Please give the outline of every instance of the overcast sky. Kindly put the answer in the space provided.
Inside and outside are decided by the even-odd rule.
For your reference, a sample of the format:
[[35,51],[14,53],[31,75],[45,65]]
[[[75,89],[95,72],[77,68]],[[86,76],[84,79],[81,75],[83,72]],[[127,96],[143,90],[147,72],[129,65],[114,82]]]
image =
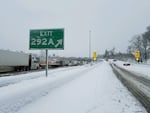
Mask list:
[[1,0],[0,3],[0,49],[7,49],[15,51],[34,52],[40,52],[35,50],[29,50],[29,29],[43,29],[60,28],[64,28],[65,32],[65,49],[60,51],[61,50],[54,50],[56,51],[49,50],[49,53],[64,56],[76,56],[81,57],[89,55],[89,46],[88,48],[89,40],[89,30],[91,30],[91,34],[92,42],[91,40],[92,48],[92,52],[95,51],[99,54],[103,54],[106,49],[111,50],[114,46],[117,50],[115,51],[126,52],[129,40],[135,35],[138,34],[143,33],[148,25],[150,25],[150,0]]

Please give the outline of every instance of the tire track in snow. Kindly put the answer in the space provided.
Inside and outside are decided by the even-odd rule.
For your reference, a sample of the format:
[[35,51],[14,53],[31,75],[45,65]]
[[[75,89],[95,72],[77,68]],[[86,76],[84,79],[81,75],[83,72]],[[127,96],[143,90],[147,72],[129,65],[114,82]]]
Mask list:
[[112,67],[114,72],[117,76],[122,82],[137,99],[138,99],[148,112],[149,113],[150,111],[150,81],[133,73],[124,69],[121,68],[113,64],[111,65]]

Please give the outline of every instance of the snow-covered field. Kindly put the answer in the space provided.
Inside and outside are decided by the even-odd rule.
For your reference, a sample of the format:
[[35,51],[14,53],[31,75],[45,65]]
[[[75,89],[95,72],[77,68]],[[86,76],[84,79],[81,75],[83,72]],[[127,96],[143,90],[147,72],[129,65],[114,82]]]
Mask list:
[[[8,86],[2,87],[0,89],[0,113],[146,113],[145,109],[141,105],[132,95],[121,83],[116,77],[113,73],[111,68],[108,62],[103,62],[91,65],[79,66],[71,68],[66,68],[58,69],[54,71],[49,71],[49,75],[46,79],[45,72],[34,72],[34,76],[39,76],[38,78],[30,79],[31,75],[33,77],[33,73],[25,74],[30,78],[26,79],[21,79],[21,81],[13,84],[9,84]],[[10,77],[9,80],[14,79],[13,77]],[[6,81],[3,77],[1,81]],[[26,75],[20,75],[20,77]]]

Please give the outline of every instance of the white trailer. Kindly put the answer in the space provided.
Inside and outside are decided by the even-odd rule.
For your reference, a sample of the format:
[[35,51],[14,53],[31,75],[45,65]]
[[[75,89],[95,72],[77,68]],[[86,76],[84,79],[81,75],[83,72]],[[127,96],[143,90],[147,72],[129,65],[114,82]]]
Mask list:
[[0,66],[28,66],[29,64],[29,54],[28,54],[21,52],[16,52],[5,50],[0,50]]
[[0,50],[0,72],[18,71],[23,71],[28,70],[39,69],[39,58],[34,54],[29,54],[22,52],[17,52],[6,50]]

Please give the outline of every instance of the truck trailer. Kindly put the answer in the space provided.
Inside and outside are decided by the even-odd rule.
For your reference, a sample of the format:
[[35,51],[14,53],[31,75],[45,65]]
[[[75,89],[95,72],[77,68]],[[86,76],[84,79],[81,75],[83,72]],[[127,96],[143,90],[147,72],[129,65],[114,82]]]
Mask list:
[[0,50],[0,72],[18,71],[22,71],[34,69],[38,69],[39,67],[38,59],[34,56],[32,54],[28,54],[23,52],[17,52],[6,50]]

